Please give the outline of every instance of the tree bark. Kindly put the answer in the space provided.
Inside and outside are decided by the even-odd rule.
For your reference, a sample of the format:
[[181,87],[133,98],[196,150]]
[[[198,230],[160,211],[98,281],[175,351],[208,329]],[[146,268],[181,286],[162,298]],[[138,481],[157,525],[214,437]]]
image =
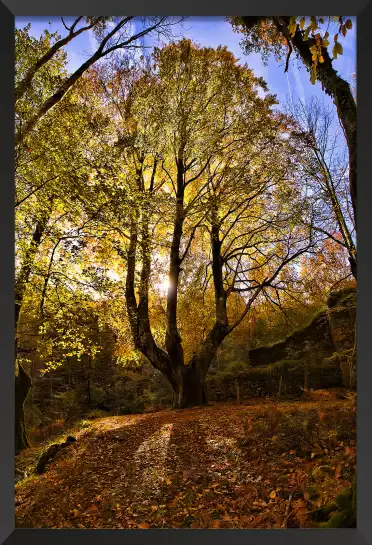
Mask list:
[[183,158],[184,148],[184,144],[182,144],[179,150],[177,164],[177,177],[176,212],[173,230],[173,235],[170,254],[169,283],[166,314],[167,314],[166,348],[171,360],[175,360],[182,366],[184,362],[184,354],[182,346],[182,340],[177,327],[177,314],[178,292],[179,280],[181,269],[180,247],[183,231],[183,225],[185,216],[184,205],[184,193],[185,189],[184,182],[184,162]]
[[[20,271],[15,283],[15,357],[17,360],[18,338],[18,329],[20,313],[23,300],[26,289],[31,273],[33,263],[44,232],[48,221],[49,214],[37,222],[30,245],[28,249]],[[18,364],[18,375],[15,376],[15,431],[16,453],[29,446],[24,419],[24,404],[31,386],[31,378],[23,368],[21,364]]]
[[173,386],[175,397],[175,407],[180,409],[207,404],[207,392],[205,378],[200,375],[200,370],[194,361],[191,365],[179,367],[175,386]]
[[22,450],[30,446],[27,436],[24,418],[24,403],[31,387],[31,378],[19,363],[18,368],[18,376],[15,376],[15,443],[16,455]]

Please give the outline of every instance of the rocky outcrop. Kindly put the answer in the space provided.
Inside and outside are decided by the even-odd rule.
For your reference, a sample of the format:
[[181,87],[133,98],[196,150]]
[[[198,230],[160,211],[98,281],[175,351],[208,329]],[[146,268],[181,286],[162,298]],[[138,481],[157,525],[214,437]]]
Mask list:
[[265,346],[249,351],[249,367],[238,372],[219,372],[207,378],[209,400],[214,401],[243,400],[252,396],[298,396],[308,389],[314,390],[334,387],[355,388],[356,382],[356,356],[354,348],[355,338],[356,294],[354,289],[350,288],[330,294],[326,309],[318,313],[307,327],[295,332],[283,341],[270,346]]
[[207,378],[208,396],[211,401],[223,401],[248,399],[253,396],[263,396],[296,397],[302,395],[305,389],[313,389],[313,390],[338,387],[342,386],[342,375],[338,363],[310,365],[300,360],[285,360],[266,366],[250,368],[238,373],[218,373]]
[[[342,373],[342,380],[348,382],[345,386],[350,387],[351,379],[346,377],[346,365],[353,368],[353,362],[349,361],[350,349],[354,354],[356,307],[356,288],[348,288],[337,292],[331,293],[325,310],[319,313],[314,318],[308,326],[295,332],[283,341],[270,346],[264,346],[249,351],[249,361],[250,367],[257,367],[288,359],[307,360],[314,364],[322,362],[336,353],[340,355],[338,361],[336,357],[332,363],[341,366],[342,361],[344,369]],[[348,356],[342,357],[346,351]],[[347,363],[343,362],[346,357]],[[352,375],[353,371],[347,372]]]

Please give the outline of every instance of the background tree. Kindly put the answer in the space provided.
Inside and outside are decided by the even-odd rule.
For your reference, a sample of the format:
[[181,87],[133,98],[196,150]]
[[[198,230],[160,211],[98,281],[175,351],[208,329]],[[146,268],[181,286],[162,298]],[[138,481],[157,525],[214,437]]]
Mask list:
[[40,104],[37,110],[32,112],[28,118],[22,120],[22,125],[16,126],[15,145],[19,144],[30,132],[44,115],[53,107],[60,102],[69,90],[89,68],[102,58],[118,50],[130,50],[136,47],[135,43],[148,34],[155,32],[159,35],[169,36],[169,30],[173,23],[170,17],[144,17],[139,31],[134,30],[131,24],[135,16],[123,16],[117,22],[113,22],[114,17],[106,17],[102,16],[96,17],[89,16],[85,18],[85,26],[76,29],[83,17],[78,17],[68,29],[69,34],[63,40],[59,35],[46,33],[45,37],[48,44],[42,55],[34,58],[26,73],[16,81],[16,99],[26,96],[31,87],[32,80],[37,72],[59,53],[63,51],[61,48],[84,31],[92,29],[98,41],[97,49],[74,73],[58,79],[59,84],[54,92]]
[[289,104],[289,111],[296,124],[295,129],[292,134],[297,140],[299,153],[298,159],[301,170],[301,177],[304,188],[307,194],[307,211],[308,221],[311,221],[314,229],[328,237],[345,249],[348,255],[351,271],[356,280],[357,274],[355,231],[355,219],[348,189],[348,162],[342,149],[342,143],[337,132],[332,133],[333,111],[325,107],[317,100],[313,99],[306,106],[299,101]]
[[[356,214],[357,191],[356,186],[356,103],[349,85],[337,72],[333,65],[333,59],[343,52],[342,47],[338,40],[340,33],[345,37],[348,29],[352,28],[352,23],[350,19],[346,20],[343,16],[325,18],[313,16],[308,17],[290,16],[241,16],[229,18],[235,29],[244,35],[242,44],[248,53],[253,50],[261,52],[265,59],[270,51],[280,58],[286,55],[286,71],[293,51],[311,74],[312,83],[318,80],[327,94],[331,96],[335,104],[340,122],[344,132],[349,152],[349,185],[352,204],[355,218]],[[332,57],[328,49],[330,45],[328,28],[334,19],[338,21],[338,31],[334,37],[332,52]]]

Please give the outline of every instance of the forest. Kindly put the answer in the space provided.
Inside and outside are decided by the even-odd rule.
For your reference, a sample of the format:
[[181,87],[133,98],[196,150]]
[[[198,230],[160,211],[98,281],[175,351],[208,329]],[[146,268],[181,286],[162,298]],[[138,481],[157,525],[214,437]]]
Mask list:
[[[355,527],[356,393],[355,315],[357,276],[356,217],[356,98],[355,71],[348,82],[335,66],[344,44],[352,42],[353,21],[345,16],[256,16],[224,17],[227,32],[239,36],[241,55],[239,60],[227,45],[202,45],[185,30],[193,17],[78,16],[58,18],[58,30],[41,20],[42,30],[35,34],[32,21],[15,28],[15,488],[16,526],[26,528],[270,528]],[[293,94],[284,102],[249,64],[250,55],[258,53],[264,65],[274,58],[287,76],[295,59],[315,92],[306,102]],[[94,44],[90,53],[82,52],[82,43]]]

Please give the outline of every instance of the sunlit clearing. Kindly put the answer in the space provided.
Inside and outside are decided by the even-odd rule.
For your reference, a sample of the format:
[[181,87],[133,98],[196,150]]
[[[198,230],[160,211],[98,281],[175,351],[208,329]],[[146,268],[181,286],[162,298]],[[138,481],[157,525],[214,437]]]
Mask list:
[[134,458],[137,464],[145,468],[141,475],[141,484],[138,484],[138,488],[137,492],[139,493],[141,488],[151,487],[152,490],[161,489],[163,482],[167,477],[165,463],[167,459],[168,447],[170,440],[173,424],[165,424],[156,432],[144,441],[137,450]]
[[114,271],[112,270],[108,270],[107,273],[107,275],[111,280],[116,281],[120,280],[120,275]]
[[164,296],[167,295],[169,286],[169,278],[166,276],[159,282],[155,284],[155,288],[160,292],[160,294]]
[[151,454],[151,452],[155,451],[157,455],[158,460],[165,460],[166,455],[171,432],[173,424],[165,424],[156,432],[144,441],[137,450],[135,454]]

